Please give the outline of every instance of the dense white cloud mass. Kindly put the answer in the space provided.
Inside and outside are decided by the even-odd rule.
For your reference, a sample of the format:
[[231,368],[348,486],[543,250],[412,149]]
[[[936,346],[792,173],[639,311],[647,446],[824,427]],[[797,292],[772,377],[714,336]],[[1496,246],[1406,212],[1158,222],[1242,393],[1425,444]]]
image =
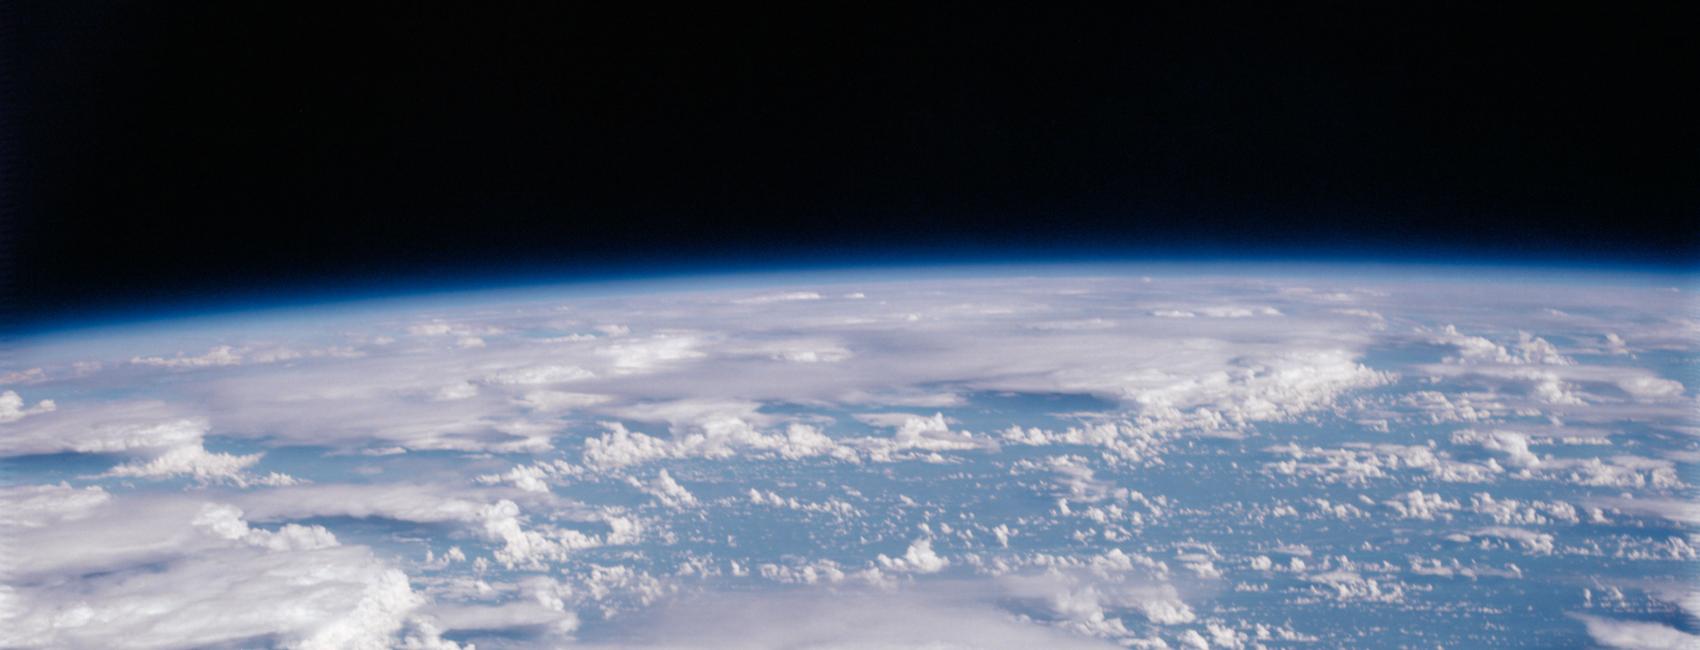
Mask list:
[[1700,567],[1700,434],[1693,374],[1700,323],[1682,278],[1499,273],[1405,279],[1363,269],[1300,270],[1196,267],[1136,271],[1079,267],[975,277],[846,275],[590,293],[535,289],[72,332],[24,340],[0,380],[0,647],[524,648],[533,647],[883,648],[1472,646],[1508,641],[1540,646],[1697,647]]
[[943,598],[936,594],[889,594],[852,591],[829,596],[811,593],[778,593],[770,595],[738,595],[678,602],[635,626],[634,638],[609,645],[613,647],[778,650],[786,648],[988,650],[1044,648],[1063,650],[1109,649],[1116,645],[1048,629],[1042,625],[1021,621],[984,603]]
[[1586,624],[1588,633],[1596,643],[1606,647],[1639,650],[1689,650],[1700,647],[1700,635],[1687,633],[1668,625],[1650,622],[1615,620],[1592,616],[1576,616]]
[[236,506],[188,497],[114,497],[97,487],[78,490],[63,485],[2,488],[0,498],[9,514],[3,525],[8,551],[0,574],[7,582],[0,594],[0,647],[150,648],[225,645],[275,645],[299,648],[388,648],[402,634],[423,598],[412,590],[406,575],[362,546],[344,546],[324,527],[287,524],[275,529],[251,528]]

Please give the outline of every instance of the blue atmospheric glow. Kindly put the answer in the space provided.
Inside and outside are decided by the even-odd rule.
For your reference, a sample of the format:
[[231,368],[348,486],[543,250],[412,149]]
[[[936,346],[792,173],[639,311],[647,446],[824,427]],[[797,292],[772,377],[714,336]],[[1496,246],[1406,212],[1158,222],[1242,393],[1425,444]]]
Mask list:
[[250,314],[277,319],[318,318],[343,310],[361,310],[402,301],[432,300],[455,301],[534,292],[547,296],[588,296],[714,288],[754,287],[796,279],[829,284],[884,279],[1067,274],[1077,273],[1187,275],[1211,270],[1255,275],[1271,273],[1300,278],[1334,275],[1344,268],[1369,277],[1467,281],[1485,275],[1530,282],[1596,282],[1667,283],[1673,286],[1694,286],[1698,277],[1690,264],[1544,257],[1476,257],[1414,251],[1399,256],[1383,251],[1302,256],[1150,251],[1132,258],[1125,252],[1014,255],[1006,251],[942,256],[936,252],[828,257],[778,262],[717,261],[711,264],[683,261],[589,267],[491,268],[412,274],[383,281],[353,278],[340,286],[307,283],[277,287],[265,291],[237,290],[194,294],[161,304],[156,297],[32,319],[26,314],[10,335],[16,337],[107,327],[133,328],[151,323],[179,329],[187,319]]

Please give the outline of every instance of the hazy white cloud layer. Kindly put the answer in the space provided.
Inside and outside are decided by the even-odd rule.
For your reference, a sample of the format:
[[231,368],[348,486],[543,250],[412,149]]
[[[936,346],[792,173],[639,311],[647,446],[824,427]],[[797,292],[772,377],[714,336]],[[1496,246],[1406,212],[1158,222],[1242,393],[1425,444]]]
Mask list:
[[1378,271],[1176,267],[1143,271],[1077,267],[978,277],[818,277],[586,292],[535,289],[71,332],[26,340],[0,368],[0,648],[519,648],[523,647],[970,648],[1465,646],[1497,640],[1552,647],[1691,648],[1700,646],[1700,480],[1695,368],[1700,319],[1686,279],[1649,276],[1452,275],[1425,279]]

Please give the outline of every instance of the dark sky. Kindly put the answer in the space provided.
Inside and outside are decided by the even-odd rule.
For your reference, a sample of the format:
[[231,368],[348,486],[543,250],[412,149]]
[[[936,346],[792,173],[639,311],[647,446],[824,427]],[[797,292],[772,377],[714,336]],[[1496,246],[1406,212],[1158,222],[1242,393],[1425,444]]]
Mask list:
[[839,261],[1188,254],[1569,260],[1692,266],[1700,253],[1700,105],[1692,99],[1700,68],[1693,18],[1677,3],[1298,3],[1140,3],[1137,12],[910,3],[874,13],[861,3],[730,12],[715,8],[586,12],[576,4],[224,2],[10,2],[3,4],[4,272],[13,320],[57,318],[124,307],[451,278],[468,272],[573,274]]

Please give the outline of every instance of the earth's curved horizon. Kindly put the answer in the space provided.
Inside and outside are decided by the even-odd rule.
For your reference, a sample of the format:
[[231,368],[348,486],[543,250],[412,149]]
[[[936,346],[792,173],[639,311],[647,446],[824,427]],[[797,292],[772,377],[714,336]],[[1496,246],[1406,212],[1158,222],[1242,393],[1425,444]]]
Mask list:
[[1700,326],[1692,274],[1432,265],[1168,263],[808,270],[462,291],[80,324],[18,337],[0,375],[0,647],[528,648],[533,647],[1664,647],[1700,647],[1700,431],[1694,390]]

